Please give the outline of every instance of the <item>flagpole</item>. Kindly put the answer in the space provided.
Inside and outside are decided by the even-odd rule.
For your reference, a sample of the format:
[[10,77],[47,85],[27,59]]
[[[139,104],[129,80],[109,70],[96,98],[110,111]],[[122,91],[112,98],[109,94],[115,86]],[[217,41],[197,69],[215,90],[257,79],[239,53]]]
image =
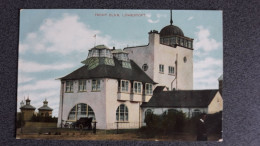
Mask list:
[[94,38],[95,38],[94,47],[96,46],[96,35],[95,33]]

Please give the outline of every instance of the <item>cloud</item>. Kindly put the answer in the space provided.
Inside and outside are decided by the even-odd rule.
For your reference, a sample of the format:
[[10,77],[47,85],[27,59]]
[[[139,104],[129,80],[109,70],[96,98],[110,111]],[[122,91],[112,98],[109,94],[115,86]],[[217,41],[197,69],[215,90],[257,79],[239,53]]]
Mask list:
[[22,75],[24,74],[19,74],[18,77],[18,84],[25,83],[26,83],[33,80],[35,78],[26,76]]
[[223,74],[223,63],[222,59],[216,59],[211,57],[207,57],[202,60],[194,62],[194,76],[193,74],[194,80],[194,88],[197,89],[217,89],[218,87],[218,80],[217,80],[220,75]]
[[[48,79],[44,80],[40,80],[34,83],[23,85],[22,85],[18,87],[18,92],[24,93],[26,93],[24,94],[29,93],[33,91],[42,90],[51,89],[55,89],[59,88],[60,83],[59,82],[58,80],[51,79]],[[59,92],[59,90],[55,90],[58,92]]]
[[97,35],[96,42],[99,42],[101,44],[109,45],[112,40],[109,36],[102,35],[100,31],[91,29],[86,25],[82,22],[81,22],[79,16],[75,15],[64,14],[61,19],[56,19],[50,18],[46,19],[41,25],[38,30],[34,32],[28,33],[25,39],[19,45],[19,53],[23,53],[30,50],[35,53],[48,52],[54,52],[65,55],[74,52],[84,52],[88,49],[93,47],[95,40],[94,35]]
[[[70,68],[74,67],[74,65],[69,63],[59,64],[38,64],[40,63],[26,61],[22,59],[20,59],[19,62],[19,71],[24,72],[39,72],[51,70],[53,71],[54,70],[61,70]],[[20,77],[21,76],[17,77],[20,78]]]
[[150,19],[146,20],[150,23],[158,23],[159,21],[159,19],[155,20]]
[[146,13],[146,15],[144,15],[148,18],[151,18],[152,14],[151,16],[151,13]]
[[165,14],[156,14],[156,17],[159,18],[163,17],[166,18],[168,16]]
[[165,18],[168,16],[165,14],[156,14],[156,20],[151,19],[152,15],[153,14],[147,13],[146,16],[148,19],[146,20],[150,23],[157,23],[161,20],[159,19],[163,17]]
[[210,33],[210,31],[202,26],[198,26],[197,29],[199,29],[199,31],[195,33],[196,37],[194,41],[194,48],[198,50],[198,49],[202,49],[202,50],[207,52],[210,51],[218,49],[221,45],[221,43],[216,41],[215,39],[211,38]]
[[195,18],[192,16],[190,16],[187,20],[189,21]]

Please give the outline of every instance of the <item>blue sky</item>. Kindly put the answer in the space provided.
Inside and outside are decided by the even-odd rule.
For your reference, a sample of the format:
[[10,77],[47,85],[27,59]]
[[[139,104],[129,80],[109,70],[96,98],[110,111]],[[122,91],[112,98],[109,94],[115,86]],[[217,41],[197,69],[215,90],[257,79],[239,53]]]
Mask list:
[[[170,10],[109,10],[93,9],[89,10],[83,9],[23,9],[20,13],[19,59],[18,74],[18,86],[17,109],[19,112],[19,106],[21,101],[29,96],[31,100],[31,104],[37,108],[41,107],[45,98],[49,101],[49,106],[54,109],[53,115],[57,117],[59,103],[60,85],[60,81],[55,79],[62,77],[83,65],[79,62],[87,58],[88,50],[96,44],[104,44],[110,47],[123,48],[129,46],[144,45],[148,43],[148,33],[151,29],[160,31],[163,27],[170,24]],[[217,79],[223,72],[223,52],[222,11],[173,10],[173,24],[181,28],[186,36],[194,39],[194,89],[214,89],[218,88],[218,83]],[[129,16],[129,14],[138,14],[134,16]],[[95,41],[94,35],[97,36]]]

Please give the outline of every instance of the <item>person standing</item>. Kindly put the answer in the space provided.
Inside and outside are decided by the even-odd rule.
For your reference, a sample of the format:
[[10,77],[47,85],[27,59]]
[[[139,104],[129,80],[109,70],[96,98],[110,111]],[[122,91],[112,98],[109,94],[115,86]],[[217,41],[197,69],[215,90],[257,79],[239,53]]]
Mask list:
[[207,141],[207,130],[205,122],[206,118],[206,114],[204,113],[203,113],[200,118],[197,124],[197,141]]

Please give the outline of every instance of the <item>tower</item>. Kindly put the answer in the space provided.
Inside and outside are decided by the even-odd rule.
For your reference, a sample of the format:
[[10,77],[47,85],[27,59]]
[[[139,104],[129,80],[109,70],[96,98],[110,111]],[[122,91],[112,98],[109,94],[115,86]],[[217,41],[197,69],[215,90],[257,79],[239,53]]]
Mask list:
[[21,112],[23,113],[24,119],[26,121],[32,120],[31,119],[34,114],[34,112],[36,108],[31,105],[30,104],[31,99],[30,101],[29,96],[26,100],[26,104],[24,106],[20,107]]
[[193,49],[192,42],[193,44],[193,39],[185,36],[182,30],[177,26],[173,25],[172,14],[172,10],[171,12],[170,25],[163,27],[160,32],[153,30],[149,32],[149,41],[148,45],[131,47],[123,49],[129,53],[129,58],[133,60],[137,63],[139,67],[143,69],[149,77],[153,79],[157,83],[157,86],[166,86],[170,90],[189,90],[193,89]]
[[52,116],[52,111],[53,109],[48,106],[48,102],[45,98],[45,101],[43,101],[43,106],[39,108],[38,107],[39,113],[39,115],[45,117]]

